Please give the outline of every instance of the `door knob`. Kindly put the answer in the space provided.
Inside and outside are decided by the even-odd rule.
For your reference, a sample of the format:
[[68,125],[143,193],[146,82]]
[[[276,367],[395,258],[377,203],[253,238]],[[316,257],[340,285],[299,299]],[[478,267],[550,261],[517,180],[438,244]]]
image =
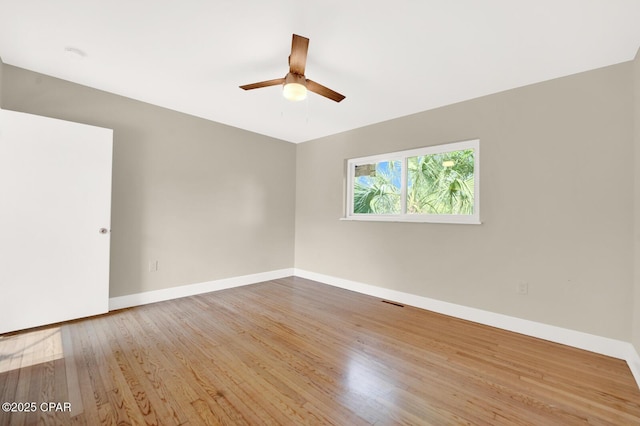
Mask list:
[[106,228],[100,228],[99,233],[102,234],[106,234],[110,231]]

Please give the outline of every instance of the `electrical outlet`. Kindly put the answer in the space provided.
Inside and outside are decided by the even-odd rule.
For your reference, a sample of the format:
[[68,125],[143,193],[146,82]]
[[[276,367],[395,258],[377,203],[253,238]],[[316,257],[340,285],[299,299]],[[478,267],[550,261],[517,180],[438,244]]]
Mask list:
[[158,271],[158,261],[156,260],[152,261],[149,261],[149,272],[154,272]]
[[526,282],[519,282],[517,286],[517,294],[524,295],[528,294],[528,283]]

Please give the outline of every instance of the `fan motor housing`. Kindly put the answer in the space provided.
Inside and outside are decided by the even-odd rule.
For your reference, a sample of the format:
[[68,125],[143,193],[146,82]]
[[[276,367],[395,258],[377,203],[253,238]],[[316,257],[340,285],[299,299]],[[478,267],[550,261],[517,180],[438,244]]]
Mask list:
[[290,72],[285,76],[284,85],[291,84],[289,83],[294,83],[302,85],[306,87],[306,79],[304,75],[297,74],[293,73]]

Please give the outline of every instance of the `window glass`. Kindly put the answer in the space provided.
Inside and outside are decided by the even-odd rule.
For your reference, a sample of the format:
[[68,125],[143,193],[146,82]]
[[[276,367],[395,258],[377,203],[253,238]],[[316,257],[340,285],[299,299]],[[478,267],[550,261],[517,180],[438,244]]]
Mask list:
[[407,196],[407,214],[445,214],[468,215],[473,214],[474,208],[474,153],[472,149],[408,157]]
[[354,169],[353,190],[353,205],[355,214],[399,214],[401,210],[400,199],[401,201],[401,161],[382,161],[355,165]]

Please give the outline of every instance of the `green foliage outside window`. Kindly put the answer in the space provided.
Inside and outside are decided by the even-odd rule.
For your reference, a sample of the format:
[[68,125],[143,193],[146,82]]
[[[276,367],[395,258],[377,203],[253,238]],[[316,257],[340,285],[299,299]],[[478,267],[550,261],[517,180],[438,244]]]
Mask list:
[[401,208],[400,197],[401,161],[384,161],[370,165],[371,174],[357,177],[354,182],[354,213],[369,214],[399,214]]
[[408,158],[407,201],[407,213],[426,214],[455,214],[464,215],[473,214],[474,202],[474,165],[473,150],[456,151]]
[[[474,211],[474,149],[463,150],[411,157],[407,158],[406,214],[472,215]],[[382,161],[367,166],[367,176],[355,176],[353,192],[353,209],[355,214],[401,214],[401,161]]]

